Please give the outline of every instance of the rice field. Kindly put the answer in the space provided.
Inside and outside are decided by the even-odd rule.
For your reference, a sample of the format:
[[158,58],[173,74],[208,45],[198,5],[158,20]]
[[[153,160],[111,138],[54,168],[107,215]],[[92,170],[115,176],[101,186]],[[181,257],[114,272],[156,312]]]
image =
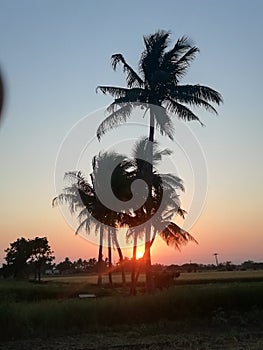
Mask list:
[[[43,284],[0,280],[0,349],[11,350],[21,349],[66,350],[98,349],[98,343],[101,349],[192,349],[259,349],[263,349],[263,271],[227,271],[221,272],[184,273],[177,279],[182,283],[150,296],[141,294],[131,297],[120,292],[124,289],[119,286],[113,289],[107,285],[107,275],[103,276],[105,284],[102,289],[96,286],[97,276],[62,276],[46,277]],[[79,299],[78,294],[83,292],[97,294],[97,299]],[[117,284],[121,282],[121,276],[115,273],[113,281]],[[140,278],[143,283],[144,274]],[[223,347],[217,345],[218,340]]]
[[[213,281],[240,280],[245,279],[243,280],[249,279],[254,280],[263,279],[263,270],[247,270],[245,271],[217,271],[201,272],[181,273],[179,277],[176,281],[181,282],[193,282],[204,281],[206,282],[210,280]],[[50,276],[42,278],[44,281],[48,281],[68,283],[80,283],[97,284],[97,275],[76,275],[66,276],[61,276]],[[113,275],[113,283],[121,283],[121,274],[117,273]],[[145,282],[145,275],[141,274],[139,278],[139,282]],[[103,277],[103,283],[108,283],[108,277],[106,273]],[[130,282],[130,274],[127,274],[126,277],[127,282]]]

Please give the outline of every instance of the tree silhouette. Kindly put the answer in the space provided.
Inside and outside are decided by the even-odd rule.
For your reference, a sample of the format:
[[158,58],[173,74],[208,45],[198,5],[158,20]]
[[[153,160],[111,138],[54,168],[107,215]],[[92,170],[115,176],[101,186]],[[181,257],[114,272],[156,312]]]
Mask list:
[[13,275],[16,279],[20,278],[24,278],[29,275],[29,265],[33,266],[35,271],[35,277],[39,282],[41,278],[41,270],[45,264],[50,262],[54,259],[53,252],[52,252],[46,237],[37,237],[34,239],[26,239],[23,237],[18,239],[14,242],[10,243],[10,248],[8,248],[4,251],[7,253],[5,259],[7,263],[3,266],[6,277],[7,276]]
[[[179,85],[180,81],[185,75],[190,65],[199,49],[192,45],[191,41],[185,36],[177,40],[174,46],[168,50],[170,42],[170,33],[164,30],[160,30],[155,33],[144,37],[144,42],[145,48],[141,55],[139,62],[139,74],[128,64],[122,54],[116,54],[112,55],[112,66],[115,71],[118,65],[122,65],[126,78],[127,88],[110,86],[98,86],[97,90],[105,94],[109,94],[114,97],[114,101],[107,109],[108,116],[99,126],[97,130],[97,136],[99,140],[109,129],[116,127],[125,122],[131,115],[133,110],[138,104],[142,104],[150,114],[149,141],[154,142],[155,127],[159,129],[160,133],[166,135],[173,141],[174,128],[171,116],[175,116],[186,121],[196,120],[202,124],[198,117],[188,106],[202,107],[211,112],[217,113],[211,102],[219,105],[222,101],[221,95],[216,91],[207,86],[199,85]],[[151,228],[150,222],[146,230],[145,241],[145,250],[147,263],[146,276],[148,290],[150,291],[152,283],[151,272],[150,238]],[[148,157],[148,172],[150,178],[153,170],[152,165],[152,151],[150,151]],[[147,211],[151,211],[151,207],[147,207]]]
[[[148,227],[149,219],[151,222],[151,235],[149,243],[151,248],[155,240],[157,233],[168,245],[180,250],[180,247],[190,241],[197,243],[191,235],[173,222],[173,216],[178,215],[184,217],[186,212],[181,208],[179,199],[178,190],[184,191],[183,181],[178,177],[171,174],[159,174],[156,167],[164,155],[170,155],[171,151],[167,149],[161,150],[156,140],[152,145],[153,155],[153,170],[151,184],[151,190],[143,205],[138,210],[134,210],[129,223],[131,227],[127,232],[128,239],[132,236],[134,240],[133,253],[133,263],[131,290],[131,294],[135,294],[136,290],[136,282],[138,278],[135,273],[137,240],[145,234]],[[149,181],[148,174],[147,162],[143,160],[145,153],[147,154],[150,142],[147,138],[142,138],[136,142],[135,146],[132,153],[133,157],[130,161],[130,165],[133,170],[129,172],[129,179],[132,182],[138,179],[143,179],[146,187]],[[151,207],[151,212],[147,212],[147,207]],[[145,258],[147,251],[144,255],[144,264]],[[127,159],[126,164],[129,163]]]
[[[121,181],[120,175],[124,171],[121,166],[126,157],[113,152],[106,152],[94,157],[92,163],[93,171],[90,175],[91,181],[91,185],[80,171],[67,172],[64,178],[70,181],[70,186],[64,188],[63,192],[53,199],[53,206],[59,203],[69,205],[71,213],[77,214],[80,223],[76,231],[76,235],[83,230],[88,233],[94,228],[95,233],[99,233],[98,271],[98,285],[102,285],[103,253],[103,242],[106,232],[108,236],[108,244],[109,266],[112,266],[111,257],[111,251],[112,243],[116,246],[121,265],[122,266],[123,256],[117,237],[115,228],[121,225],[125,222],[123,213],[112,210],[103,204],[98,195],[98,192],[104,192],[105,182],[105,178],[109,172],[109,167],[113,164],[118,164],[114,171],[112,183],[118,187],[113,186],[115,192],[118,192],[120,197],[124,196],[123,187],[119,185]],[[123,284],[125,284],[125,273],[122,267],[122,277]],[[111,271],[108,278],[111,283]]]
[[51,247],[49,246],[48,239],[45,237],[37,237],[33,240],[29,240],[30,249],[31,253],[29,263],[33,265],[35,270],[35,280],[37,276],[37,278],[40,283],[41,277],[41,271],[44,265],[53,261],[55,258],[53,255],[53,251],[51,251]]
[[6,255],[5,259],[7,263],[8,264],[4,265],[4,270],[6,270],[6,275],[13,275],[15,279],[25,278],[28,273],[28,262],[30,258],[31,252],[30,245],[29,247],[28,240],[23,237],[22,238],[18,238],[15,242],[10,243],[10,247],[5,250],[6,254]]

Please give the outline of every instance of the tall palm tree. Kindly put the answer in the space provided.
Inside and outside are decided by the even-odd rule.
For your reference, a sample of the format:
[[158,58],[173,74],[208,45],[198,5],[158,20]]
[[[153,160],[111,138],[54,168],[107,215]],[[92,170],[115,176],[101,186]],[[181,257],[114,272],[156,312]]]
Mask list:
[[[112,66],[115,71],[119,64],[122,65],[126,78],[127,87],[103,86],[98,86],[97,90],[105,94],[109,94],[114,97],[114,101],[107,109],[108,116],[99,126],[97,130],[97,136],[99,140],[109,129],[116,127],[125,122],[131,115],[134,108],[139,105],[143,104],[146,109],[150,114],[149,141],[154,142],[155,127],[159,129],[160,133],[166,135],[173,141],[174,128],[171,116],[175,116],[186,121],[196,120],[202,124],[198,117],[188,106],[202,107],[211,112],[218,113],[211,103],[219,105],[222,101],[221,95],[216,91],[209,87],[197,84],[195,85],[181,85],[180,81],[185,75],[191,63],[199,50],[188,38],[184,36],[178,39],[174,46],[170,49],[168,49],[170,42],[170,32],[160,30],[155,33],[144,37],[144,50],[139,61],[139,74],[128,64],[122,54],[116,54],[112,55]],[[151,260],[150,253],[150,238],[151,224],[149,223],[146,234],[146,246],[148,265],[148,271],[150,271]],[[148,171],[150,178],[153,170],[152,165],[152,150],[150,150],[148,157],[149,166]],[[149,286],[151,283],[150,272],[146,273]],[[151,211],[150,206],[146,210]]]
[[[187,121],[196,120],[201,123],[198,116],[187,106],[202,107],[211,112],[218,113],[211,103],[219,105],[222,101],[221,95],[216,91],[209,87],[197,84],[195,85],[179,85],[180,81],[185,75],[191,63],[199,50],[197,47],[193,46],[190,39],[184,36],[178,40],[172,48],[168,50],[170,39],[170,33],[164,30],[160,30],[155,33],[144,37],[144,42],[145,48],[141,55],[139,63],[139,69],[140,75],[129,65],[121,54],[116,54],[112,55],[112,66],[115,71],[118,65],[121,64],[126,75],[127,88],[110,86],[99,86],[96,88],[105,94],[109,94],[114,97],[114,101],[107,109],[108,116],[100,125],[97,130],[97,135],[99,139],[110,129],[124,123],[131,115],[133,108],[138,104],[143,104],[150,109],[150,121],[149,140],[154,142],[154,130],[156,126],[161,132],[173,140],[173,124],[169,112],[180,119]],[[154,108],[155,105],[160,108]]]

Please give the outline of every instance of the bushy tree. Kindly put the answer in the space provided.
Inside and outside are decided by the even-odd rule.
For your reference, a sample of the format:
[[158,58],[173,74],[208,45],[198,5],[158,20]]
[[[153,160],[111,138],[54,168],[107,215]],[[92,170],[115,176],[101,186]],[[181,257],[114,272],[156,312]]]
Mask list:
[[5,259],[7,263],[3,265],[3,272],[5,277],[12,276],[17,279],[25,278],[27,275],[29,270],[28,267],[29,267],[28,262],[30,258],[31,252],[29,244],[29,240],[22,237],[11,243],[9,248],[5,249],[6,255]]
[[41,280],[41,274],[43,266],[44,266],[48,263],[52,262],[54,260],[53,251],[51,251],[51,247],[49,246],[48,239],[45,237],[36,237],[35,239],[31,240],[28,241],[30,252],[30,256],[29,263],[33,266],[35,274],[35,279]]
[[10,247],[5,250],[6,254],[5,261],[6,259],[6,264],[3,265],[3,272],[4,277],[12,276],[17,279],[28,277],[30,270],[30,266],[33,266],[35,272],[35,276],[40,282],[41,274],[41,270],[46,263],[50,263],[54,258],[54,257],[46,237],[37,237],[34,239],[26,239],[23,237],[18,239],[14,242],[10,243]]

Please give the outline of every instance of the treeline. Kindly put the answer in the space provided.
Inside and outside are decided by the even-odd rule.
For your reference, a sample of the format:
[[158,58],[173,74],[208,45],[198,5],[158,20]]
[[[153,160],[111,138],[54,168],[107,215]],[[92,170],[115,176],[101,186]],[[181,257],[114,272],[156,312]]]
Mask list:
[[[257,270],[263,270],[263,262],[255,262],[251,260],[247,260],[249,261],[245,261],[240,264],[235,264],[230,261],[222,262],[224,263],[219,263],[218,265],[214,264],[206,264],[190,263],[186,263],[181,265],[177,265],[173,264],[165,267],[169,270],[175,270],[179,272],[191,272],[214,271],[234,271]],[[163,269],[164,265],[157,264],[156,266],[155,264],[155,269]]]
[[[230,271],[259,270],[263,270],[263,262],[256,262],[249,260],[239,264],[235,264],[229,261],[217,265],[213,264],[209,264],[187,263],[181,265],[173,264],[169,265],[159,264],[153,264],[153,272],[160,272],[165,270],[169,272],[176,273],[174,272],[184,273],[208,271]],[[67,256],[65,260],[57,264],[52,264],[46,272],[48,274],[70,274],[93,273],[97,273],[98,267],[98,263],[95,258],[91,258],[87,260],[79,259],[75,261],[71,261]],[[123,261],[122,264],[126,272],[131,272],[133,268],[134,261],[126,257]],[[112,272],[121,272],[121,266],[120,261],[111,267]],[[108,273],[109,265],[107,257],[103,262],[103,267],[102,269],[104,273]],[[137,259],[137,267],[141,266],[140,267],[141,272],[144,272],[144,265],[142,259]]]
[[[26,239],[22,237],[10,244],[10,247],[5,250],[6,255],[5,257],[6,263],[3,264],[0,270],[0,275],[5,278],[13,278],[18,279],[33,278],[40,281],[42,275],[66,275],[79,274],[98,273],[99,269],[103,273],[110,273],[119,272],[132,273],[135,269],[141,272],[145,272],[145,262],[143,258],[137,260],[126,258],[113,265],[107,257],[101,260],[100,265],[95,258],[83,259],[79,258],[77,261],[72,261],[67,257],[62,261],[58,263],[53,262],[55,257],[46,237],[36,237],[33,239]],[[152,266],[153,273],[166,272],[175,275],[187,272],[217,271],[254,270],[263,270],[263,262],[256,262],[249,260],[239,264],[235,264],[230,261],[218,264],[209,264],[187,263],[180,265],[173,264],[169,265],[156,264]]]

